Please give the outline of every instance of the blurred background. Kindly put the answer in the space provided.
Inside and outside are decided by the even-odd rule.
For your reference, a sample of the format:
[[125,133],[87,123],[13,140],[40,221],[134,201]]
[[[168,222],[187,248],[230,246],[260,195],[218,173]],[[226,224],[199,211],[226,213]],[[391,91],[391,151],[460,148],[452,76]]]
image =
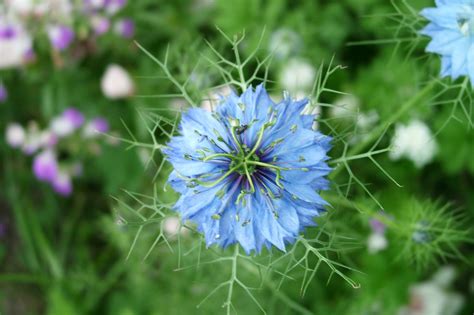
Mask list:
[[[345,134],[349,143],[357,143],[367,132],[390,119],[397,108],[417,95],[422,85],[438,75],[439,60],[425,55],[424,47],[428,41],[411,34],[412,42],[399,28],[411,22],[402,20],[390,1],[370,0],[308,1],[221,0],[0,0],[0,266],[0,314],[109,314],[120,315],[147,314],[222,314],[221,301],[217,298],[195,308],[220,281],[215,280],[227,269],[209,268],[176,270],[184,259],[194,260],[194,254],[179,253],[179,242],[192,244],[197,237],[179,229],[179,220],[173,215],[145,227],[128,224],[123,211],[156,208],[157,200],[167,210],[177,198],[171,189],[162,190],[170,169],[152,142],[162,143],[174,129],[177,115],[187,104],[159,66],[135,45],[135,41],[162,61],[166,55],[167,67],[179,82],[189,81],[190,96],[199,97],[204,107],[212,103],[212,95],[229,93],[218,72],[197,62],[212,51],[206,42],[219,51],[226,51],[226,40],[219,30],[230,36],[246,33],[241,52],[248,55],[261,39],[257,59],[274,53],[266,73],[260,69],[259,76],[268,75],[267,87],[277,99],[285,89],[297,98],[308,94],[323,62],[347,67],[331,76],[326,86],[350,95],[331,94],[323,101],[334,106],[321,107],[322,129],[330,132],[329,125]],[[303,297],[298,283],[285,282],[278,291],[266,286],[257,295],[268,314],[390,314],[429,315],[472,314],[474,307],[474,286],[472,233],[466,233],[474,221],[474,134],[462,109],[428,103],[435,93],[417,99],[417,104],[397,119],[383,141],[399,149],[376,157],[379,164],[403,187],[398,187],[378,168],[362,159],[351,166],[381,204],[387,219],[408,226],[401,235],[382,222],[335,203],[331,230],[351,238],[358,245],[343,253],[345,263],[362,272],[349,271],[345,274],[361,285],[357,290],[338,277],[328,282],[329,270],[315,276]],[[260,314],[260,308],[244,299],[235,305],[237,313]],[[429,0],[407,1],[416,12],[435,3]],[[371,204],[364,191],[351,191],[351,198],[363,204]],[[436,238],[422,229],[435,221],[442,235]],[[355,127],[358,133],[345,133]],[[444,97],[455,99],[455,92]]]

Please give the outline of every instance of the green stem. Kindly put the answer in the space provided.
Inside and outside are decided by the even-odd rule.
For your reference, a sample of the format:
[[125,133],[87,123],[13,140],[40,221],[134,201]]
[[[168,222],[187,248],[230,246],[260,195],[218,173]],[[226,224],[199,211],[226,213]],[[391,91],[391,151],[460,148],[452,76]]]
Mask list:
[[[375,141],[383,134],[388,127],[397,121],[409,110],[420,102],[431,90],[436,84],[438,80],[433,80],[427,85],[417,94],[412,98],[399,107],[397,111],[392,114],[384,124],[381,124],[370,133],[368,135],[364,140],[354,147],[348,152],[348,156],[355,156],[361,152],[367,147]],[[329,177],[333,179],[338,176],[340,172],[344,169],[344,163],[337,165]]]
[[231,277],[229,281],[229,287],[226,304],[227,310],[227,315],[231,314],[232,297],[233,293],[233,289],[235,281],[237,278],[237,261],[239,254],[239,244],[235,244],[235,247],[234,254],[232,258],[232,264]]

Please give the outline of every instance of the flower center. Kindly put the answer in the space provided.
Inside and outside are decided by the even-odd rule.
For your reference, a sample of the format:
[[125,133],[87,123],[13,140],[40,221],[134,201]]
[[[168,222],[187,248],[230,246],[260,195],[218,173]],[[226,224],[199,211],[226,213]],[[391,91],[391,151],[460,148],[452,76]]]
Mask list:
[[259,162],[260,160],[257,154],[254,153],[250,155],[247,154],[250,152],[245,152],[244,154],[240,154],[235,157],[236,158],[232,160],[230,164],[230,169],[232,169],[236,168],[235,172],[239,173],[241,175],[247,175],[247,173],[250,175],[256,171],[257,165],[255,162]]

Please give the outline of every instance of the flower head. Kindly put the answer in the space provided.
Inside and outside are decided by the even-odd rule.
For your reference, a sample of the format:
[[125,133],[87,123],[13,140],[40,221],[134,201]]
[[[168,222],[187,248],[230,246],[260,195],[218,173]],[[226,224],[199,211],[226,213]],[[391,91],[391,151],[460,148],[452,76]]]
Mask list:
[[316,69],[309,63],[303,60],[299,59],[293,58],[284,66],[280,75],[280,81],[283,88],[294,94],[298,94],[300,91],[304,94],[310,90],[314,82],[316,75]]
[[134,84],[130,76],[126,70],[120,66],[115,64],[113,64],[108,66],[101,80],[101,87],[102,91],[107,98],[112,99],[119,99],[128,97],[133,94],[134,90]]
[[424,35],[430,36],[432,39],[426,49],[427,52],[435,53],[441,55],[441,73],[442,77],[451,76],[454,80],[461,76],[468,75],[474,85],[474,2],[471,0],[436,0],[437,7],[433,8],[426,8],[420,13],[431,22],[420,32]]
[[254,91],[251,87],[239,96],[232,92],[227,98],[222,98],[221,103],[213,113],[196,107],[183,114],[180,126],[180,135],[172,138],[164,152],[174,168],[169,179],[170,185],[182,195],[175,206],[183,220],[193,220],[205,236],[207,245],[217,244],[223,248],[238,242],[248,254],[252,251],[260,252],[264,245],[269,248],[273,245],[284,251],[286,243],[293,243],[304,227],[316,225],[313,219],[323,211],[326,203],[317,192],[328,188],[328,181],[323,177],[331,171],[325,162],[330,145],[330,138],[312,129],[315,115],[301,115],[308,101],[294,101],[286,95],[279,103],[273,103],[261,84]]
[[93,16],[91,19],[91,23],[93,28],[96,35],[102,35],[109,31],[110,27],[110,21],[107,17],[99,16]]
[[61,170],[56,175],[53,179],[52,178],[51,184],[55,192],[62,196],[68,196],[72,194],[73,188],[71,176],[67,171]]
[[127,4],[127,0],[109,0],[105,2],[106,11],[110,14],[115,14],[119,11]]
[[56,156],[54,152],[50,150],[46,150],[36,155],[33,161],[33,171],[35,175],[39,180],[49,182],[53,181],[57,177],[58,173],[58,164]]
[[302,40],[299,34],[298,34],[292,30],[284,28],[281,28],[271,34],[269,45],[269,49],[272,54],[273,52],[277,59],[284,59],[300,51],[302,44]]
[[48,32],[49,37],[51,44],[55,49],[59,51],[63,51],[67,49],[72,43],[75,37],[75,33],[69,26],[62,25],[51,26]]
[[108,121],[104,118],[100,117],[96,117],[89,122],[84,126],[83,133],[82,133],[85,138],[92,138],[97,136],[101,134],[101,133],[105,133],[109,131],[109,125]]
[[32,40],[29,34],[23,29],[22,25],[16,23],[14,24],[5,24],[0,21],[0,50],[1,54],[0,63],[0,69],[4,69],[16,67],[23,65],[26,55],[32,48]]
[[64,137],[69,135],[73,133],[77,128],[81,127],[85,120],[84,116],[80,111],[73,107],[67,109],[59,116],[55,118],[51,122],[50,127],[52,132],[59,137]]
[[6,141],[10,146],[14,148],[18,148],[22,146],[25,142],[26,134],[24,129],[20,124],[16,123],[9,123],[7,127],[5,132],[6,134]]
[[433,136],[431,131],[427,125],[421,121],[417,120],[413,120],[407,125],[397,125],[396,127],[395,134],[392,140],[393,149],[390,153],[390,159],[397,160],[403,157],[410,159],[414,163],[416,167],[421,168],[432,161],[437,151],[437,144]]
[[115,30],[117,34],[125,38],[131,38],[134,36],[135,30],[135,26],[134,22],[130,19],[122,19],[117,22],[115,26]]

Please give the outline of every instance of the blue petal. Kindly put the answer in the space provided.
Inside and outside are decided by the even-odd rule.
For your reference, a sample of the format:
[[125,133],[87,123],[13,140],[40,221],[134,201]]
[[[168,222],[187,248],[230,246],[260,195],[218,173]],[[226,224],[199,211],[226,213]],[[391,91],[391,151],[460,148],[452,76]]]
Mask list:
[[469,48],[470,44],[470,43],[466,41],[462,41],[457,44],[452,54],[451,60],[452,66],[452,75],[453,79],[455,79],[462,75],[468,74],[467,73],[467,52]]
[[459,5],[450,5],[448,6],[444,6],[441,8],[426,8],[421,11],[421,15],[436,24],[444,28],[455,30],[459,30],[458,19],[459,12],[463,12],[463,7]]

